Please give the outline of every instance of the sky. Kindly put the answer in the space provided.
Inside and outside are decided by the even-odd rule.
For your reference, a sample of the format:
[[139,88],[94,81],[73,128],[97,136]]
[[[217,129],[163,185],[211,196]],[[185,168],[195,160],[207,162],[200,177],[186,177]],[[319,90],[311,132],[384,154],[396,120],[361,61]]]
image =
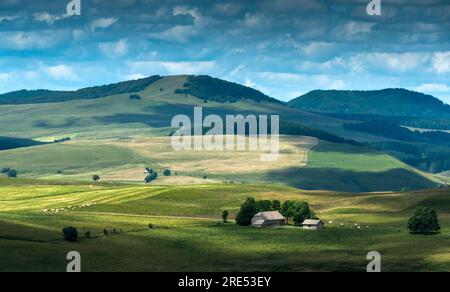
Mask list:
[[368,16],[366,8],[371,0],[244,0],[81,0],[81,16],[68,16],[65,9],[70,0],[0,0],[0,93],[23,89],[48,89],[69,90],[156,75],[205,74],[253,87],[273,97],[286,101],[316,89],[369,90],[388,88],[405,88],[431,94],[450,104],[450,0],[381,0],[381,16]]

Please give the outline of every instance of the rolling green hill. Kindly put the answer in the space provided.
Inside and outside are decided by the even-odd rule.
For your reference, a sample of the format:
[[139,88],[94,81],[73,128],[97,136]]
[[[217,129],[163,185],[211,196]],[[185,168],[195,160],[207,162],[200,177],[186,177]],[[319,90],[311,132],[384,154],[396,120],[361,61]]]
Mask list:
[[136,80],[117,83],[108,85],[85,88],[75,91],[62,91],[40,90],[21,90],[0,95],[0,104],[22,104],[45,103],[64,102],[64,101],[88,99],[95,99],[108,96],[127,93],[132,93],[141,91],[149,86],[163,77],[157,76],[152,76],[150,77]]
[[[188,183],[198,183],[205,177],[214,182],[240,183],[267,182],[307,189],[327,189],[345,191],[375,191],[428,188],[436,187],[439,181],[407,166],[399,161],[364,147],[346,145],[352,141],[331,133],[340,128],[345,133],[342,120],[294,109],[272,99],[253,89],[205,76],[172,76],[161,78],[157,77],[126,83],[83,90],[97,94],[86,96],[95,98],[61,101],[61,96],[49,103],[28,103],[0,105],[0,136],[25,138],[45,142],[52,142],[58,139],[70,138],[72,142],[46,145],[0,152],[0,165],[17,169],[20,176],[35,178],[46,178],[68,180],[90,180],[94,173],[108,180],[142,182],[143,178],[142,168],[149,165],[161,171],[165,167],[170,166],[181,174],[176,180]],[[293,141],[286,142],[287,148],[283,154],[284,161],[277,165],[253,167],[260,164],[247,165],[238,155],[236,168],[247,167],[246,173],[236,171],[225,159],[237,159],[218,154],[214,157],[192,153],[170,154],[162,157],[161,153],[171,153],[155,146],[174,131],[170,126],[172,117],[182,114],[193,118],[193,108],[201,105],[205,116],[211,114],[219,115],[278,114],[282,122],[280,131],[293,137]],[[319,147],[313,147],[311,154],[305,159],[302,153],[297,158],[289,155],[304,152],[304,145],[296,137],[301,135],[319,138]],[[368,162],[358,169],[346,169],[340,157],[357,164],[362,157],[357,155],[362,150]],[[314,163],[327,141],[335,148],[321,165]],[[351,131],[357,138],[366,134],[355,131]],[[393,161],[396,161],[387,168],[380,167]],[[110,92],[116,94],[104,97],[99,97]],[[165,141],[165,147],[170,147],[170,141]],[[206,95],[213,97],[205,102]],[[181,95],[179,90],[189,90]],[[147,81],[151,84],[143,88]],[[32,95],[28,102],[34,101]],[[140,98],[131,98],[132,94]]]
[[345,91],[331,90],[327,91],[319,90],[310,92],[287,103],[292,107],[308,111],[321,113],[344,114],[359,114],[392,117],[410,117],[419,118],[450,119],[450,106],[432,96],[403,89],[386,89],[375,91]]
[[[347,120],[341,129],[335,127],[332,132],[348,139],[352,139],[393,155],[404,162],[428,172],[437,173],[450,170],[450,150],[449,135],[444,130],[450,129],[450,106],[432,96],[402,89],[386,89],[377,91],[339,91],[335,90],[325,91],[319,90],[308,93],[289,102],[289,106],[303,110],[325,114],[335,118]],[[411,131],[405,127],[426,129],[428,131]]]

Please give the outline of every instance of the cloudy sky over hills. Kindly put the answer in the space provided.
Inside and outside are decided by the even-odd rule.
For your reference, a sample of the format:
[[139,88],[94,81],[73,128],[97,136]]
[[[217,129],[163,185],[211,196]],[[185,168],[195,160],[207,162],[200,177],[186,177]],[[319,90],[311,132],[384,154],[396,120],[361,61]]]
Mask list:
[[382,16],[367,16],[366,9],[369,0],[182,0],[82,0],[82,16],[68,17],[64,14],[69,0],[41,1],[33,0],[1,0],[0,8],[0,92],[28,88],[71,89],[137,78],[149,75],[206,74],[251,86],[279,99],[288,100],[314,89],[377,89],[389,87],[403,87],[435,95],[450,103],[450,0],[382,0]]

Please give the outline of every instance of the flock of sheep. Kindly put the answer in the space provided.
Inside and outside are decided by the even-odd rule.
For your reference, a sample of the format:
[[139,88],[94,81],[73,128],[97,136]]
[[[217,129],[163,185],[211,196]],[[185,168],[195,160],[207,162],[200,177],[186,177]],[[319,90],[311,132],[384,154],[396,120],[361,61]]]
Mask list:
[[69,206],[65,208],[53,209],[45,209],[41,210],[43,214],[44,213],[54,213],[69,212],[67,211],[83,208],[97,205],[97,203],[83,203],[83,204],[76,206]]
[[[358,224],[356,223],[350,227],[353,227],[351,228],[362,229],[362,227]],[[345,228],[345,224],[343,223],[341,223],[340,226],[341,228]],[[328,224],[331,225],[334,223],[333,221],[329,221]],[[365,226],[365,228],[369,228],[369,226]]]

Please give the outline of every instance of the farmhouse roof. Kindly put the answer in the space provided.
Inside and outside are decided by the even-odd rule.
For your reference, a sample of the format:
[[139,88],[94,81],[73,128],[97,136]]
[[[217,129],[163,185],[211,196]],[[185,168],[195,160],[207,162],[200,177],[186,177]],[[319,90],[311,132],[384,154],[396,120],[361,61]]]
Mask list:
[[324,223],[320,220],[316,220],[309,219],[305,220],[302,224],[303,225],[314,225],[312,226],[322,224]]
[[286,220],[286,219],[280,212],[276,211],[271,211],[267,212],[261,212],[256,215],[256,216],[260,216],[266,220]]

